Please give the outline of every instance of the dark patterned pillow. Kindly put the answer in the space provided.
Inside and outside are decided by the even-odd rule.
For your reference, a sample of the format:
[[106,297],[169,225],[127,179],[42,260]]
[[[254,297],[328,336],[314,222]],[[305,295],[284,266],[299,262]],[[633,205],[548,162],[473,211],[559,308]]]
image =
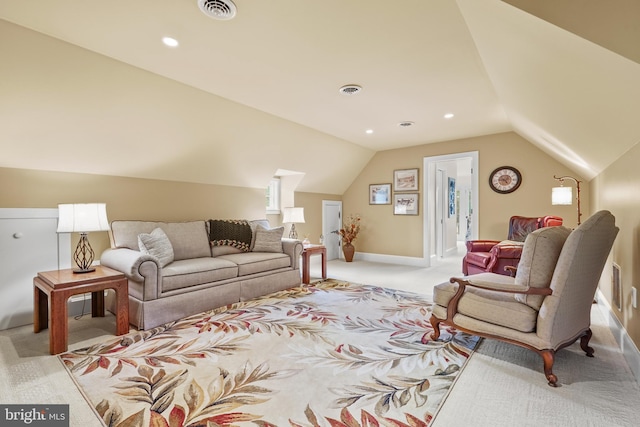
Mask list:
[[209,222],[209,239],[212,246],[230,246],[241,250],[245,252],[249,252],[252,236],[252,232],[248,220],[215,220],[211,219]]

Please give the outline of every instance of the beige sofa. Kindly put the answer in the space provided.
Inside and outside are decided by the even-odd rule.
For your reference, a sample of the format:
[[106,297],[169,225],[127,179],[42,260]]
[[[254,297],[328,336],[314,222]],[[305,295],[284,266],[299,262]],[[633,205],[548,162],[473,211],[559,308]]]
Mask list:
[[299,261],[303,246],[299,240],[282,238],[282,227],[270,230],[268,220],[239,221],[246,232],[246,223],[250,228],[248,235],[251,241],[240,244],[234,239],[224,238],[213,241],[210,232],[215,220],[182,222],[112,221],[110,234],[111,246],[101,256],[101,264],[124,273],[128,277],[130,323],[139,329],[146,330],[193,314],[300,285],[301,278]]

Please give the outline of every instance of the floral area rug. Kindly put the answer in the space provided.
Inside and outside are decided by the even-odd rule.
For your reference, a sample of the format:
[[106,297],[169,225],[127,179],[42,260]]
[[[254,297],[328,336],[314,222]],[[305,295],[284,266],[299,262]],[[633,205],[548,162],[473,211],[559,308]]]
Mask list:
[[96,412],[108,426],[421,426],[428,426],[479,339],[444,326],[439,341],[430,340],[431,303],[422,295],[384,288],[327,280],[314,285],[296,288],[192,316],[151,330],[134,332],[111,341],[60,355],[62,361]]

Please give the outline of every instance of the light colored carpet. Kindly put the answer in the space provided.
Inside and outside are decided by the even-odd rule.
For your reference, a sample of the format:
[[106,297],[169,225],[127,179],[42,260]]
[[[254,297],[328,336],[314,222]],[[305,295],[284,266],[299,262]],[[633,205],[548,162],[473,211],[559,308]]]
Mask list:
[[[532,352],[495,341],[483,340],[478,349],[472,356],[432,424],[433,427],[482,426],[638,426],[638,403],[640,399],[640,389],[622,355],[598,307],[594,305],[592,313],[594,335],[590,343],[595,349],[595,358],[586,358],[575,345],[558,352],[555,371],[562,386],[554,389],[546,385],[540,358]],[[0,403],[70,403],[71,426],[86,427],[101,426],[98,420],[57,358],[48,354],[48,338],[46,332],[34,334],[30,325],[0,332]],[[460,257],[453,257],[428,269],[361,262],[345,263],[341,261],[330,261],[328,267],[329,277],[366,284],[383,284],[388,287],[421,293],[431,297],[433,286],[460,273]],[[109,339],[115,329],[114,317],[110,316],[103,319],[87,317],[78,320],[70,320],[70,351]],[[319,257],[312,257],[312,277],[319,278]]]

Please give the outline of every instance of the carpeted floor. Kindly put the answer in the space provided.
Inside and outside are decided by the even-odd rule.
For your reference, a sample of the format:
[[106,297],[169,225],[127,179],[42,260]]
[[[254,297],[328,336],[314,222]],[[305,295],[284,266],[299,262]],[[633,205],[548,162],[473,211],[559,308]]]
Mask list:
[[126,336],[64,354],[60,357],[105,424],[114,426],[151,425],[200,426],[208,422],[218,426],[387,425],[428,426],[479,339],[448,328],[438,342],[430,339],[430,302],[422,295],[392,289],[328,280],[308,287],[301,287],[198,315],[145,332],[133,332]]
[[[430,427],[485,426],[497,427],[528,426],[637,426],[640,388],[607,324],[607,308],[595,303],[592,309],[592,327],[594,334],[590,344],[595,348],[595,358],[588,358],[574,345],[558,353],[555,372],[559,376],[561,387],[554,389],[547,386],[542,370],[542,362],[536,354],[514,346],[484,339],[469,360]],[[46,331],[35,335],[31,325],[0,331],[0,403],[70,403],[70,425],[74,427],[98,427],[102,425],[58,359],[48,354],[48,340]],[[353,282],[385,286],[423,294],[430,300],[433,286],[460,272],[460,257],[453,257],[439,261],[435,267],[421,268],[357,261],[351,263],[335,260],[329,262],[328,271],[330,277]],[[96,318],[86,316],[79,320],[69,319],[69,347],[73,350],[112,340],[115,327],[114,317]],[[312,277],[319,278],[319,257],[312,257]]]

